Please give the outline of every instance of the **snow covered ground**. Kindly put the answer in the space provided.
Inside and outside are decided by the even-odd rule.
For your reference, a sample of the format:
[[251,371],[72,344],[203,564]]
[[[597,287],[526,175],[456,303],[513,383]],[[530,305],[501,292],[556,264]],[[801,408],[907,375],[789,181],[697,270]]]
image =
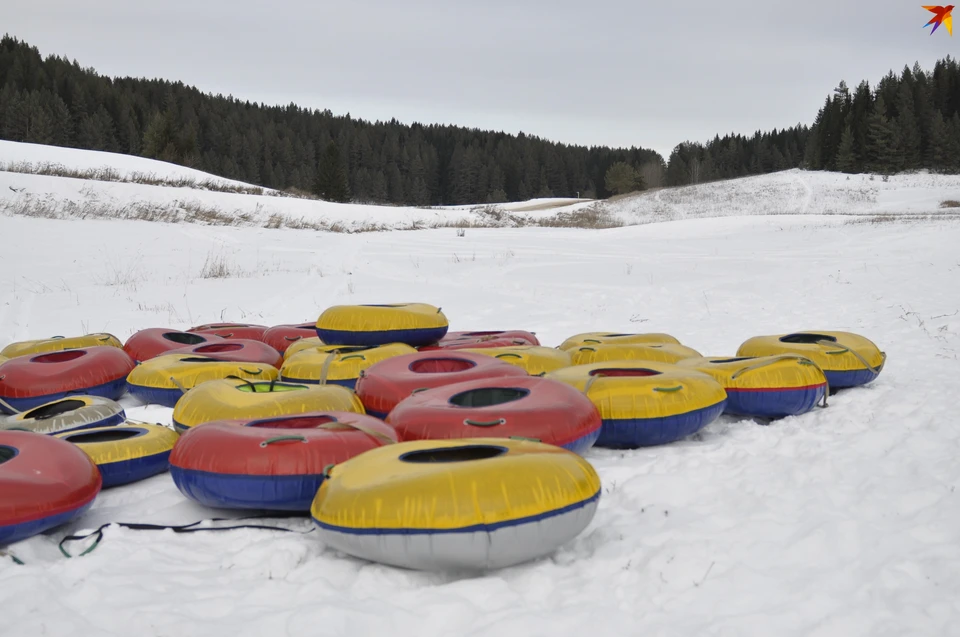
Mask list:
[[440,207],[388,206],[336,203],[297,197],[159,161],[118,154],[0,141],[0,214],[65,219],[126,219],[199,224],[325,230],[348,232],[422,228],[459,225],[496,227],[536,224],[539,220],[576,211],[594,203],[589,200],[563,199],[538,199],[495,206],[475,205]]
[[960,175],[942,175],[922,173],[891,176],[885,180],[879,176],[805,171],[794,169],[766,175],[647,192],[610,202],[605,208],[625,224],[647,223],[667,220],[746,215],[822,214],[829,215],[883,215],[888,214],[955,215],[958,210],[941,208],[941,202],[960,199]]
[[[724,416],[691,440],[632,452],[595,449],[587,454],[604,482],[599,510],[588,530],[547,559],[482,575],[415,573],[367,563],[325,549],[307,520],[266,520],[303,533],[245,530],[181,535],[111,527],[97,550],[68,560],[55,547],[62,536],[112,521],[180,524],[242,513],[209,510],[184,499],[167,474],[105,492],[79,522],[10,547],[25,565],[0,557],[0,635],[229,637],[299,635],[573,635],[860,636],[960,634],[960,493],[960,438],[953,402],[960,393],[960,225],[956,216],[935,216],[941,200],[960,197],[960,178],[916,175],[882,180],[790,171],[776,175],[641,195],[608,204],[630,227],[596,230],[549,228],[474,228],[350,234],[264,228],[253,222],[235,227],[9,214],[25,191],[56,207],[106,196],[109,202],[200,200],[222,208],[255,211],[255,201],[282,207],[283,214],[397,222],[474,214],[467,211],[342,206],[313,201],[0,172],[0,310],[0,346],[21,339],[109,331],[124,340],[138,329],[230,321],[268,324],[309,322],[333,304],[421,301],[441,306],[454,330],[527,329],[551,346],[581,331],[667,332],[706,355],[730,355],[750,336],[808,329],[851,330],[871,338],[890,356],[874,384],[834,395],[828,408],[768,425]],[[171,410],[123,399],[132,418],[169,423]],[[224,263],[231,277],[204,278],[205,264]]]
[[874,216],[878,215],[959,216],[960,208],[941,208],[942,201],[960,201],[960,175],[905,174],[884,179],[874,176],[792,170],[748,178],[646,192],[609,201],[554,198],[509,203],[427,207],[343,204],[300,198],[159,161],[123,155],[0,141],[0,214],[65,219],[126,219],[228,226],[282,228],[352,232],[419,229],[458,226],[504,227],[545,226],[606,227],[723,216],[809,214]]
[[[444,229],[347,235],[272,229],[0,217],[0,346],[12,340],[106,330],[124,339],[141,327],[181,327],[222,320],[267,323],[311,321],[328,305],[416,300],[441,305],[456,329],[529,329],[549,345],[586,330],[667,331],[706,355],[730,355],[748,336],[804,329],[850,329],[876,340],[890,360],[875,384],[835,395],[829,408],[767,426],[723,416],[694,439],[663,447],[621,452],[596,449],[587,454],[604,481],[597,518],[582,535],[547,559],[479,576],[408,572],[344,557],[323,547],[306,520],[274,521],[305,534],[250,530],[184,535],[112,528],[94,553],[67,560],[55,548],[63,534],[111,521],[174,524],[225,516],[186,501],[167,474],[102,493],[93,509],[77,524],[11,547],[24,566],[0,558],[0,635],[130,635],[224,636],[285,635],[633,635],[956,635],[960,609],[959,437],[953,402],[960,393],[960,223],[949,221],[847,224],[844,218],[796,215],[701,219],[606,230],[544,229]],[[125,401],[132,417],[169,423],[171,410]],[[236,277],[201,279],[202,263],[212,256],[228,261]]]

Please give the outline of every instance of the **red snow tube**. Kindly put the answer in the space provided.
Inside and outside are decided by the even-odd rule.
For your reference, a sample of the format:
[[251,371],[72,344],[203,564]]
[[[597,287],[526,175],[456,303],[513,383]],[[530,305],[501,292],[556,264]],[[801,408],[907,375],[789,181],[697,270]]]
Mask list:
[[196,334],[162,328],[151,328],[139,331],[129,338],[122,348],[137,363],[151,359],[179,348],[223,341],[220,337],[209,334]]
[[360,414],[331,411],[255,420],[226,420],[210,423],[188,430],[177,442],[170,457],[170,469],[175,483],[184,495],[206,506],[218,508],[247,508],[269,510],[308,511],[329,467],[380,446],[397,442],[394,430],[378,419]]
[[70,395],[92,395],[117,400],[126,392],[126,378],[136,365],[133,359],[121,349],[113,347],[92,347],[14,358],[0,365],[0,397],[13,408],[21,412]]
[[527,372],[521,368],[502,361],[494,357],[462,352],[443,352],[429,351],[393,357],[375,364],[361,373],[354,389],[369,414],[381,418],[385,417],[398,403],[416,390],[428,389],[465,381],[488,378],[517,377],[528,377]]
[[401,441],[485,437],[511,438],[516,437],[531,438],[582,454],[594,444],[600,434],[602,422],[600,413],[587,396],[566,383],[538,377],[483,379],[452,384],[416,393],[403,400],[391,411],[386,420],[396,431]]
[[61,439],[29,432],[13,431],[0,431],[0,495],[0,546],[17,542],[75,519],[91,506],[102,486],[101,474],[89,456],[76,445]]
[[278,325],[267,330],[263,335],[261,340],[278,351],[283,354],[291,344],[305,338],[317,338],[316,321],[297,325]]
[[268,330],[267,326],[251,324],[229,323],[221,323],[217,324],[207,324],[191,328],[187,332],[202,334],[211,334],[226,339],[238,339],[261,340],[264,333]]
[[227,340],[222,339],[218,342],[182,348],[168,352],[170,354],[195,354],[199,356],[206,356],[220,360],[250,363],[260,363],[278,368],[283,364],[283,357],[272,347],[258,340],[237,339]]
[[453,350],[471,348],[504,347],[522,345],[530,345],[539,346],[540,342],[533,333],[519,330],[505,331],[450,332],[437,343],[419,348],[422,351],[426,351],[442,349],[449,349]]

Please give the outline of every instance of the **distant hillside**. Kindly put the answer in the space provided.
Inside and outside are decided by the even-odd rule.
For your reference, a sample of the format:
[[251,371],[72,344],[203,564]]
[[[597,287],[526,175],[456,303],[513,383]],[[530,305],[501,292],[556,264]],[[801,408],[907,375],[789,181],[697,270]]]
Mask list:
[[645,192],[604,203],[602,209],[609,219],[627,225],[721,217],[767,215],[822,215],[885,220],[960,219],[960,175],[919,173],[880,177],[869,175],[846,175],[834,172],[793,169],[764,175]]
[[268,106],[203,93],[179,82],[126,78],[109,78],[60,57],[42,57],[37,49],[9,36],[0,40],[0,139],[123,153],[169,161],[231,179],[280,190],[293,189],[315,192],[327,200],[423,205],[514,201],[545,197],[605,197],[611,194],[604,183],[608,167],[620,161],[637,168],[650,163],[660,175],[666,168],[662,157],[652,150],[570,146],[537,138],[449,126],[371,122],[295,106]]

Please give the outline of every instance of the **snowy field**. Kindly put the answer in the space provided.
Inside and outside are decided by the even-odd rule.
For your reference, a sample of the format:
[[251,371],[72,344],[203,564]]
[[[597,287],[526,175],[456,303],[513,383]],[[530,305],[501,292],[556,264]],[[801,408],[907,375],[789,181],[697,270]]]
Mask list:
[[168,163],[132,156],[4,141],[0,140],[0,214],[65,219],[118,219],[252,227],[285,228],[353,232],[457,226],[507,226],[528,225],[587,207],[593,201],[569,199],[539,199],[491,207],[484,205],[437,207],[387,206],[336,203],[291,196]]
[[960,208],[941,208],[943,201],[960,201],[960,175],[913,174],[888,177],[793,170],[741,179],[645,192],[608,201],[551,198],[508,203],[425,207],[342,204],[295,197],[164,162],[123,155],[0,141],[0,214],[61,219],[125,219],[243,227],[257,227],[354,232],[423,229],[460,226],[501,227],[551,226],[607,227],[727,216],[816,214],[835,216],[866,216],[960,217]]
[[[15,340],[107,330],[124,340],[138,329],[230,321],[270,324],[307,322],[333,304],[420,301],[442,306],[454,330],[522,329],[535,331],[546,346],[582,331],[667,332],[708,356],[732,355],[749,336],[809,329],[851,330],[866,335],[888,353],[888,362],[877,382],[832,396],[829,407],[767,426],[724,416],[692,439],[666,446],[632,451],[591,450],[587,455],[604,483],[597,516],[584,533],[547,559],[482,575],[416,573],[363,562],[324,548],[307,520],[267,520],[303,533],[251,530],[188,534],[110,528],[97,550],[69,560],[56,550],[60,537],[111,521],[178,524],[243,514],[206,509],[183,498],[167,474],[101,493],[93,508],[77,523],[9,547],[26,565],[0,558],[0,635],[209,637],[387,635],[426,637],[472,635],[712,635],[726,637],[960,635],[960,462],[960,437],[953,402],[960,393],[960,221],[944,218],[883,221],[822,214],[762,215],[784,202],[790,179],[827,180],[833,176],[790,173],[766,178],[787,184],[739,215],[594,230],[547,228],[473,228],[351,234],[275,229],[0,215],[0,347]],[[956,177],[940,186],[897,189],[877,180],[876,206],[904,206],[899,212],[932,211],[952,192],[960,198]],[[170,423],[171,410],[123,399],[131,418]],[[229,266],[231,277],[203,278],[204,265],[214,259]],[[828,204],[804,209],[802,197],[790,204],[798,211],[826,213]],[[1,173],[4,198],[10,178],[59,179]],[[687,203],[687,210],[693,214],[712,205]]]

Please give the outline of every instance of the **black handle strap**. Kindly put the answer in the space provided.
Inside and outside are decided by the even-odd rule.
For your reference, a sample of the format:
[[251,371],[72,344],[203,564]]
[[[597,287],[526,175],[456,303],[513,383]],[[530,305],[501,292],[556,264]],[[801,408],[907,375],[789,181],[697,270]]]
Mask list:
[[[163,525],[139,523],[110,522],[102,525],[94,531],[86,534],[79,534],[69,535],[63,538],[58,545],[60,552],[68,558],[74,557],[64,548],[64,544],[68,542],[77,541],[96,536],[95,542],[76,557],[85,555],[93,551],[103,539],[103,531],[108,527],[114,525],[134,530],[172,530],[176,533],[189,533],[207,531],[221,531],[241,529],[257,529],[272,530],[305,534],[313,532],[313,528],[305,532],[297,531],[283,527],[266,525],[252,524],[194,528],[207,520],[200,520],[189,524],[181,525]],[[242,518],[210,518],[210,522],[233,521],[271,517],[277,518],[286,516],[282,514],[273,514],[269,516],[257,516]]]

